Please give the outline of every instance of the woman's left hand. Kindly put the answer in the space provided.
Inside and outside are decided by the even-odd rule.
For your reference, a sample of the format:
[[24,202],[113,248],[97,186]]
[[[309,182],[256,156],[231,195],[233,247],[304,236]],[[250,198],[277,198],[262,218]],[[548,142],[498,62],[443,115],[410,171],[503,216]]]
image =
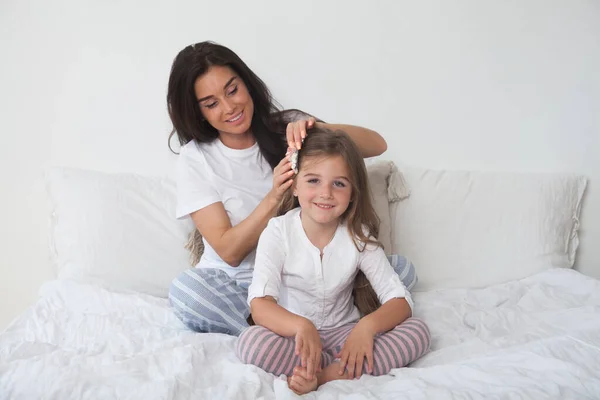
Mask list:
[[315,126],[316,118],[311,117],[306,120],[300,120],[293,122],[288,123],[286,131],[286,136],[288,147],[293,148],[297,150],[301,150],[302,143],[307,134],[307,131]]
[[367,373],[372,373],[373,369],[373,351],[374,333],[364,326],[360,321],[352,330],[348,336],[341,351],[338,356],[340,357],[340,375],[343,375],[347,366],[349,379],[361,377],[363,370],[363,364],[366,357],[367,363]]

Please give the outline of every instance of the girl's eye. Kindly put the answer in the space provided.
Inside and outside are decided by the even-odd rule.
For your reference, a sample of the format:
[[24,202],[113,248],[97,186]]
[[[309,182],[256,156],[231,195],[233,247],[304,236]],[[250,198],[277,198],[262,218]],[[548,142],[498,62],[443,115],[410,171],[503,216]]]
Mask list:
[[316,178],[312,178],[310,179],[306,182],[313,184],[318,183],[318,179]]
[[346,184],[344,182],[340,181],[335,181],[334,184],[334,186],[341,188],[347,187],[346,186]]
[[238,89],[237,84],[232,90],[228,92],[229,97],[230,96],[233,95],[237,92]]

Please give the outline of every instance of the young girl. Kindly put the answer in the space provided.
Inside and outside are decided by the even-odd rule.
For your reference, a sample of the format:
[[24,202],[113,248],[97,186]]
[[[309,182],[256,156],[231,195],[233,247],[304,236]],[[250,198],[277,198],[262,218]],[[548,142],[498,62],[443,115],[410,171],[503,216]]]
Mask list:
[[[306,393],[331,380],[359,377],[364,371],[373,375],[387,374],[391,369],[402,367],[422,356],[429,348],[430,338],[427,326],[421,321],[411,317],[413,304],[410,294],[391,266],[381,246],[377,241],[378,220],[371,203],[365,165],[356,146],[344,132],[316,129],[308,135],[297,157],[297,173],[287,198],[283,201],[279,217],[271,219],[259,239],[252,282],[249,288],[248,300],[255,325],[242,332],[237,343],[237,355],[243,362],[256,365],[270,373],[287,375],[289,388],[299,394]],[[373,304],[382,305],[374,311]]]

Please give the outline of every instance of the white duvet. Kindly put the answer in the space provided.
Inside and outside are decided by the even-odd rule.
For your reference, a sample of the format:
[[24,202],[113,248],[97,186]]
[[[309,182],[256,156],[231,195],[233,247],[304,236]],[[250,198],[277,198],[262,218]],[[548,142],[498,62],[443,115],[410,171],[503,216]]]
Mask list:
[[[198,334],[186,330],[172,314],[165,299],[137,294],[120,294],[68,281],[53,281],[42,287],[40,300],[0,335],[0,399],[254,399],[293,398],[284,381],[238,361],[233,351],[235,338],[216,334]],[[328,384],[306,398],[451,399],[505,398],[528,399],[600,399],[600,282],[571,270],[555,269],[520,281],[477,290],[449,290],[414,294],[417,315],[428,323],[433,337],[432,351],[409,368],[393,370],[389,375]]]

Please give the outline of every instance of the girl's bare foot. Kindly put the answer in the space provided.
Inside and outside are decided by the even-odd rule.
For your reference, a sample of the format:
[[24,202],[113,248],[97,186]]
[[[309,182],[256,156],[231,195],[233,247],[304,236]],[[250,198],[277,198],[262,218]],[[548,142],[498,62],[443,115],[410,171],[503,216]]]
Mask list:
[[318,386],[320,386],[328,382],[335,380],[349,379],[348,373],[346,370],[343,375],[339,374],[340,365],[337,361],[332,363],[317,374]]
[[298,395],[302,395],[316,390],[318,385],[317,376],[312,379],[308,377],[307,368],[298,366],[294,368],[293,376],[288,377],[288,387]]
[[327,367],[317,373],[315,378],[311,379],[308,376],[306,367],[302,367],[298,366],[294,368],[293,375],[287,379],[289,388],[297,394],[302,395],[315,390],[320,386],[328,382],[336,380],[345,380],[350,379],[348,374],[346,371],[341,376],[339,373],[339,362],[334,362]]

